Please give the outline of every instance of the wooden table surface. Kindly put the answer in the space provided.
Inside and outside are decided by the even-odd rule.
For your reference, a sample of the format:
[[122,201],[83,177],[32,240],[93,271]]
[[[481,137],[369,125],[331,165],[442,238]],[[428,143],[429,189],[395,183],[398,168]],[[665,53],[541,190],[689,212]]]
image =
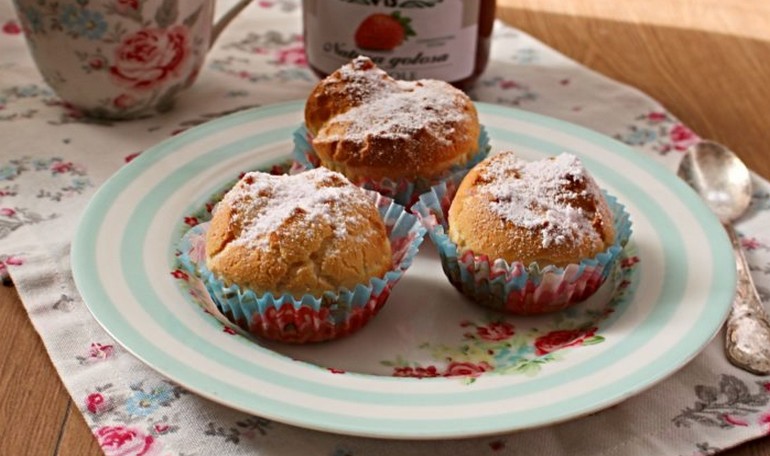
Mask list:
[[[770,178],[770,162],[766,154],[766,133],[770,128],[770,1],[744,0],[498,0],[498,17],[527,32],[576,60],[609,76],[639,88],[655,98],[700,135],[727,144],[763,177]],[[4,314],[0,325],[0,455],[34,455],[89,456],[101,453],[84,420],[64,389],[12,286],[0,287],[0,306]],[[770,439],[764,438],[721,453],[729,456],[770,455]]]

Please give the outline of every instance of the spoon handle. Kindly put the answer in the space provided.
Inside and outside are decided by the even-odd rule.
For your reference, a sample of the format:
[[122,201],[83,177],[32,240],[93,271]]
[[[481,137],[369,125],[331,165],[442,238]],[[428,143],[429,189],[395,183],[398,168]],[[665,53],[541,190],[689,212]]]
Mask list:
[[765,375],[770,373],[770,320],[764,308],[750,274],[749,267],[742,250],[738,236],[731,225],[725,223],[725,227],[735,251],[738,279],[737,288],[730,315],[727,322],[726,340],[725,349],[728,360],[738,367],[756,374]]

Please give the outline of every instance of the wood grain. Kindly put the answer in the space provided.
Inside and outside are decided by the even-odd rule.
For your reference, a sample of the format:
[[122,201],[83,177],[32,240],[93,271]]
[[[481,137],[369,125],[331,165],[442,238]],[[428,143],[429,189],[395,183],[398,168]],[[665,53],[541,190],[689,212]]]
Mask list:
[[[0,306],[3,310],[3,317],[0,323],[0,391],[2,395],[0,402],[0,455],[50,455],[55,454],[65,419],[69,398],[54,369],[37,334],[34,330],[25,310],[14,288],[7,286],[0,286]],[[11,430],[19,430],[16,432],[6,432]]]
[[770,2],[690,0],[582,0],[566,2],[562,0],[498,0],[498,16],[504,21],[530,34],[572,58],[610,77],[638,88],[661,102],[664,106],[701,136],[721,142],[731,148],[762,176],[770,179],[770,162],[767,158],[768,131],[770,127],[770,83]]
[[69,405],[67,418],[63,426],[57,453],[56,456],[99,456],[103,454],[96,440],[93,436],[90,429],[87,425],[84,418],[76,406],[71,401]]
[[[770,179],[770,163],[765,150],[770,121],[770,29],[770,2],[741,0],[498,0],[498,16],[508,23],[527,32],[576,60],[610,77],[637,87],[655,98],[699,134],[730,146],[759,174]],[[102,454],[82,416],[65,391],[13,287],[0,287],[0,308],[5,309],[0,324],[0,455],[96,456]],[[765,438],[719,453],[728,456],[757,456],[770,454],[770,439]]]

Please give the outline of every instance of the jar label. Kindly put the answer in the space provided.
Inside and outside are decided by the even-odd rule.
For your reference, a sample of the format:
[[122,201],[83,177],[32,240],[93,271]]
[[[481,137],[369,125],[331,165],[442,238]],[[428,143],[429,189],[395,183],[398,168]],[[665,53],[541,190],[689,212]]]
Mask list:
[[480,7],[480,0],[303,0],[306,52],[310,64],[323,72],[331,73],[360,54],[368,56],[381,68],[395,78],[409,80],[426,78],[456,81],[471,76],[474,70]]

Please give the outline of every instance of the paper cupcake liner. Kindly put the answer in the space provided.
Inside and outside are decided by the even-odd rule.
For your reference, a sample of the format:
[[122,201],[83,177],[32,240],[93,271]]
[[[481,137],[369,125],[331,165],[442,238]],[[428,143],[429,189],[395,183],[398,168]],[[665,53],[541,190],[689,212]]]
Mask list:
[[518,315],[528,315],[541,314],[561,310],[586,299],[599,289],[616,266],[619,257],[632,232],[630,218],[623,205],[614,197],[604,193],[614,218],[616,240],[614,244],[596,256],[562,268],[552,265],[542,266],[535,262],[528,265],[518,262],[508,263],[502,259],[492,259],[484,255],[476,255],[471,251],[460,252],[457,245],[447,235],[447,214],[454,192],[462,177],[456,176],[446,182],[433,187],[431,191],[422,195],[412,209],[426,228],[431,239],[438,249],[444,273],[456,289],[475,302],[483,306]]
[[[367,178],[352,182],[360,187],[377,192],[408,208],[417,201],[421,194],[430,191],[431,187],[441,183],[446,179],[459,173],[463,175],[468,172],[471,168],[486,158],[490,150],[489,139],[486,129],[481,125],[477,151],[468,162],[462,165],[457,165],[452,167],[440,176],[434,179],[419,178],[414,180],[399,178],[395,180],[389,178],[377,179]],[[320,160],[311,145],[312,136],[303,124],[293,134],[294,143],[293,156],[299,167],[306,169],[312,169],[320,166]]]
[[426,231],[415,216],[406,211],[404,207],[374,192],[369,192],[385,224],[390,242],[394,267],[381,278],[372,278],[367,284],[360,284],[350,290],[343,288],[335,292],[328,291],[319,298],[308,294],[298,299],[289,294],[277,295],[270,293],[258,294],[252,290],[233,285],[228,286],[221,281],[205,266],[205,234],[209,223],[194,226],[180,240],[180,263],[190,273],[200,278],[218,310],[230,321],[249,333],[259,337],[281,342],[296,343],[317,342],[335,339],[352,333],[363,327],[384,305],[392,289],[412,263]]

